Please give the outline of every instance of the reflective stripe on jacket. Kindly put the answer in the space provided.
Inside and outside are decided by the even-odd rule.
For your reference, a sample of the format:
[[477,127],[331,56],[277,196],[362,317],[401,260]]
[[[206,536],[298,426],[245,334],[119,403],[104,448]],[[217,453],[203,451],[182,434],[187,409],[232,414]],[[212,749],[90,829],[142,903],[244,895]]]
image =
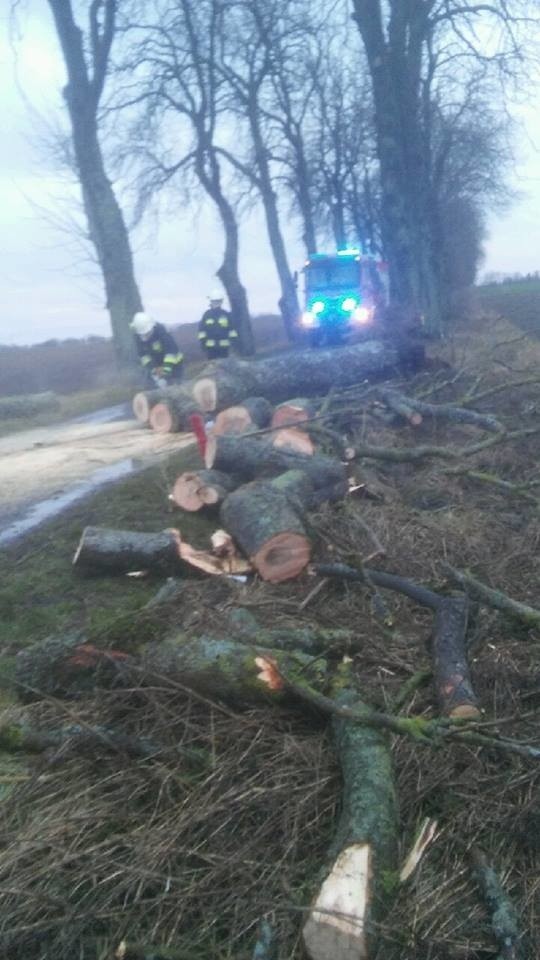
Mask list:
[[178,350],[178,346],[174,338],[161,323],[156,323],[148,339],[136,336],[137,349],[142,367],[153,369],[161,368],[166,378],[179,371],[184,358],[182,352]]
[[230,341],[238,338],[238,334],[234,327],[232,317],[229,311],[219,308],[209,308],[203,315],[199,323],[198,330],[198,337],[203,347],[211,349],[217,346],[221,348],[229,348],[231,344]]

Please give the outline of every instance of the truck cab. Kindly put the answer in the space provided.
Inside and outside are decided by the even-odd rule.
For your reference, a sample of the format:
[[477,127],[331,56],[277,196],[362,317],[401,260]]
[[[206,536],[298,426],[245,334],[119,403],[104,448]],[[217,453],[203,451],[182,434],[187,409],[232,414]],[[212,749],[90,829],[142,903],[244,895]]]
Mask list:
[[383,308],[387,301],[386,265],[370,256],[362,255],[359,250],[343,250],[333,254],[312,254],[304,264],[304,309],[299,319],[299,326],[308,336],[311,344],[316,347],[324,342],[331,343],[342,342],[347,335],[355,333],[365,337],[374,336]]

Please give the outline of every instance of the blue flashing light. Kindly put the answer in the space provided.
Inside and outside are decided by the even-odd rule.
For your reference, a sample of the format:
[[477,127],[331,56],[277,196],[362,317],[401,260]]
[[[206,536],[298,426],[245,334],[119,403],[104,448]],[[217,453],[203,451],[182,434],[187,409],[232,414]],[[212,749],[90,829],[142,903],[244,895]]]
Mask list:
[[321,300],[316,300],[311,306],[311,310],[313,314],[317,315],[323,312],[325,308],[325,303]]
[[359,248],[349,248],[345,249],[336,251],[338,256],[343,256],[347,257],[352,256],[358,256],[362,253]]
[[357,305],[357,300],[353,297],[348,297],[343,300],[341,306],[342,310],[346,312],[350,312],[350,311],[354,310]]

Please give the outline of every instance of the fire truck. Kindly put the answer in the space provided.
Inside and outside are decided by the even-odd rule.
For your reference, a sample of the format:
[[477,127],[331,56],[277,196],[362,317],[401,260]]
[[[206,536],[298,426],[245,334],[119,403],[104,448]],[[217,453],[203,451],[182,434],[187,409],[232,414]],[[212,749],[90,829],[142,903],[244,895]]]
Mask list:
[[355,334],[365,338],[377,336],[377,327],[382,319],[383,310],[388,301],[387,264],[369,255],[364,255],[357,249],[346,249],[333,254],[312,254],[303,266],[304,284],[304,309],[299,318],[300,329],[305,332],[312,346],[343,342],[347,336]]

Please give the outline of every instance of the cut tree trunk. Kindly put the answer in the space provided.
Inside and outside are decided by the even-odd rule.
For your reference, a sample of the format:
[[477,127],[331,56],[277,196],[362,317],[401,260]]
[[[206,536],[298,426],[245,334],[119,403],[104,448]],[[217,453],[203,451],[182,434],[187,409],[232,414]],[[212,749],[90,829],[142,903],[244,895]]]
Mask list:
[[334,386],[347,387],[361,382],[368,378],[381,377],[397,366],[397,352],[390,343],[379,341],[367,341],[341,348],[309,350],[287,353],[252,362],[225,361],[213,372],[203,371],[203,376],[194,382],[193,394],[199,406],[206,412],[220,411],[226,407],[238,403],[248,396],[260,395],[272,402],[280,402],[295,396],[299,389],[308,396],[324,395]]
[[82,572],[93,574],[124,574],[144,570],[149,570],[161,573],[179,574],[186,567],[180,557],[180,535],[178,530],[167,530],[157,533],[146,533],[87,526],[84,530],[73,559],[73,565]]
[[290,471],[272,481],[255,481],[244,486],[229,495],[223,502],[220,515],[223,526],[229,532],[264,580],[279,582],[298,576],[309,562],[311,555],[311,544],[301,518],[302,509],[307,507],[314,489],[308,477],[300,471]]
[[201,411],[191,396],[181,392],[163,399],[154,405],[150,411],[149,418],[150,425],[155,432],[162,433],[173,433],[183,431],[192,431],[189,419],[193,414],[201,415]]
[[59,398],[52,392],[43,392],[43,393],[24,395],[0,397],[0,419],[17,418],[25,418],[56,410],[59,406]]
[[267,427],[271,421],[272,413],[272,407],[268,400],[262,397],[248,397],[240,404],[226,409],[217,414],[212,432],[216,435],[235,433],[239,434],[253,429]]
[[313,658],[300,652],[289,653],[260,646],[203,636],[191,640],[180,632],[170,634],[160,642],[142,643],[135,657],[116,650],[103,649],[81,641],[81,636],[50,637],[23,650],[16,658],[14,682],[19,689],[47,695],[69,695],[94,688],[96,683],[104,687],[154,681],[156,676],[169,679],[204,696],[218,698],[238,707],[291,698],[280,678],[282,673],[297,680],[319,686],[326,673],[326,662],[319,657],[315,663]]
[[[332,865],[321,885],[303,929],[304,944],[311,960],[367,960],[374,955],[379,922],[384,913],[388,894],[388,878],[395,875],[397,860],[397,806],[391,757],[387,736],[380,731],[334,716],[333,723],[334,737],[343,777],[343,796],[341,813],[330,855]],[[362,711],[364,705],[353,691],[346,691],[336,701]]]
[[277,406],[274,412],[271,423],[271,427],[285,427],[303,423],[315,415],[316,408],[313,402],[306,398],[295,398]]
[[477,699],[472,686],[466,651],[466,636],[468,616],[468,598],[462,595],[458,597],[441,598],[435,616],[432,641],[432,651],[434,667],[434,680],[440,707],[443,714],[452,718],[466,718],[477,719],[480,715]]
[[406,420],[413,426],[419,426],[422,422],[423,418],[421,413],[412,405],[408,398],[389,389],[382,389],[378,392],[388,408],[394,412],[397,416]]
[[287,450],[274,447],[272,440],[239,436],[209,437],[205,455],[206,467],[220,470],[226,473],[234,473],[247,480],[263,477],[272,477],[289,470],[302,470],[310,479],[315,489],[330,488],[339,484],[343,485],[345,492],[347,488],[345,467],[338,460],[322,455],[307,456]]
[[187,400],[192,401],[191,391],[187,383],[179,384],[178,385],[144,391],[140,391],[133,396],[132,407],[135,418],[142,423],[149,423],[151,410],[155,405],[172,397],[186,397]]
[[214,506],[221,503],[225,497],[239,486],[241,481],[237,478],[216,470],[202,470],[195,472],[185,472],[178,477],[172,490],[171,499],[180,507],[189,512],[196,512],[207,506]]
[[277,449],[301,454],[307,456],[313,456],[315,452],[315,445],[310,435],[304,431],[295,427],[289,427],[280,429],[271,435],[271,443]]

